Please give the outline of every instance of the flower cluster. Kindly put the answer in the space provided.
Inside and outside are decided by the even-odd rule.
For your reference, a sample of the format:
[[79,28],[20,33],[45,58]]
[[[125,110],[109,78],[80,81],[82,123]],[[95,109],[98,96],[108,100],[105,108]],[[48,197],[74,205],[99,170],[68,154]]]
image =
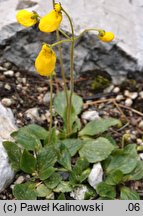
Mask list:
[[[41,32],[50,33],[56,31],[59,27],[61,23],[62,19],[62,7],[60,3],[55,3],[54,8],[53,10],[52,10],[44,16],[42,17],[41,17],[34,11],[30,12],[26,10],[19,10],[16,16],[17,21],[23,26],[26,27],[30,27],[36,24],[38,25],[39,29]],[[38,73],[43,76],[51,76],[53,73],[55,68],[56,60],[56,55],[54,51],[52,49],[50,45],[43,44],[42,48],[36,59],[35,63],[35,67]],[[98,37],[99,39],[104,42],[109,42],[113,40],[114,38],[114,34],[111,32],[106,32],[103,30],[95,30],[99,32]]]

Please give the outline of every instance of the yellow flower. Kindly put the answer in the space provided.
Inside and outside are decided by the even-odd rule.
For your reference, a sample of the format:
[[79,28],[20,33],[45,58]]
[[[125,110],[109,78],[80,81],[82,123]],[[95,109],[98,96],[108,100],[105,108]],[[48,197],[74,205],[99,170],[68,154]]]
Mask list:
[[114,34],[111,32],[105,32],[104,30],[100,30],[99,33],[98,37],[101,41],[106,42],[111,42],[114,38]]
[[45,32],[52,32],[59,28],[60,24],[62,20],[62,13],[54,10],[52,10],[52,11],[40,19],[39,27],[40,31]]
[[17,12],[16,17],[17,21],[22,25],[26,27],[28,27],[32,26],[37,23],[38,19],[36,18],[38,17],[37,13],[33,12],[30,12],[26,10],[19,10],[21,11]]
[[52,75],[55,68],[56,60],[56,56],[55,52],[47,45],[45,43],[42,47],[42,48],[36,59],[35,63],[35,67],[38,73],[42,76],[48,76]]

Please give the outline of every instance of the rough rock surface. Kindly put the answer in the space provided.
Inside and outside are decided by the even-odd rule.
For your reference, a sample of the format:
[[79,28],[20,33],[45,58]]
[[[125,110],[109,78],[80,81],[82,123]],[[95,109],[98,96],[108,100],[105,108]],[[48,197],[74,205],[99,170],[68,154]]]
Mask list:
[[[95,34],[87,34],[79,41],[75,50],[75,71],[78,76],[83,72],[94,71],[97,69],[103,70],[109,73],[114,78],[119,81],[127,75],[127,73],[134,72],[139,69],[142,70],[143,62],[143,57],[142,30],[141,32],[143,17],[143,9],[141,0],[125,0],[123,5],[119,0],[111,1],[113,0],[103,0],[99,1],[91,0],[89,5],[89,1],[72,1],[72,5],[69,0],[61,0],[65,9],[67,9],[72,16],[75,28],[75,33],[77,34],[85,28],[93,27],[104,28],[110,31],[111,30],[115,33],[116,37],[115,42],[111,44],[104,44],[98,41]],[[0,21],[0,46],[1,50],[0,55],[0,62],[7,60],[17,65],[21,69],[31,71],[35,71],[34,66],[34,61],[39,51],[43,41],[52,43],[54,35],[41,33],[36,27],[34,28],[25,29],[18,24],[15,23],[15,14],[17,9],[28,8],[31,10],[36,10],[41,15],[47,13],[51,8],[52,1],[42,1],[34,0],[36,1],[23,0],[20,2],[17,0],[10,0],[4,1],[0,0],[0,11],[2,19]],[[69,54],[69,49],[67,44],[64,44],[64,51],[65,69],[68,74],[69,68]],[[69,26],[66,18],[64,18],[62,28],[68,30]],[[59,71],[59,67],[58,65],[57,71]],[[12,24],[7,26],[6,24]]]
[[14,117],[12,112],[9,108],[5,108],[0,102],[0,123],[1,121],[0,128],[0,192],[4,190],[4,189],[12,180],[14,176],[14,173],[10,166],[8,162],[8,157],[6,152],[2,144],[2,142],[7,140],[9,141],[11,140],[10,135],[11,133],[17,129],[17,128],[14,121]]

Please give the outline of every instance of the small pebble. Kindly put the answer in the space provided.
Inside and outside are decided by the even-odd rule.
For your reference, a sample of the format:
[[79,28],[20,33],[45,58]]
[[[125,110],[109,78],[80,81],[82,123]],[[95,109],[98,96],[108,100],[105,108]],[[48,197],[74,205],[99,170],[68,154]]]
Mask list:
[[[48,92],[44,95],[43,99],[43,103],[45,103],[46,104],[50,102],[50,92]],[[52,94],[52,98],[54,98],[55,94]]]
[[10,91],[11,89],[11,87],[7,82],[4,86],[5,89]]
[[11,64],[10,62],[5,62],[3,65],[3,67],[7,68],[5,69],[10,69],[12,65]]
[[0,71],[6,71],[7,69],[1,66],[0,67]]
[[143,129],[143,119],[141,122],[140,120],[139,127],[141,129]]
[[104,89],[104,93],[109,93],[114,89],[114,85],[109,86],[108,88]]
[[117,101],[120,101],[124,99],[124,96],[122,95],[117,95],[116,98]]
[[25,179],[24,176],[19,176],[14,183],[15,184],[19,184],[23,183]]
[[130,97],[129,98],[134,100],[135,99],[138,97],[138,93],[136,92],[130,92],[127,90],[125,90],[124,94],[126,97]]
[[18,72],[14,75],[17,77],[20,77],[20,72]]
[[10,70],[6,71],[5,70],[4,75],[7,76],[12,77],[14,75],[14,71]]
[[26,84],[27,81],[25,77],[21,79],[22,83],[25,84]]
[[143,159],[143,153],[140,153],[139,155],[141,159],[142,161]]
[[133,103],[132,99],[128,98],[125,100],[125,105],[130,107]]
[[143,140],[138,138],[137,141],[138,146],[139,145],[142,145],[143,144]]
[[12,105],[12,100],[9,98],[3,98],[1,101],[4,106],[8,107]]
[[119,93],[120,92],[120,88],[119,87],[115,87],[113,90],[113,93]]
[[143,98],[143,92],[142,90],[139,94],[139,95],[141,98],[142,100]]
[[97,111],[93,110],[88,110],[90,111],[86,111],[82,114],[81,118],[82,116],[82,119],[90,121],[96,120],[100,118],[99,113]]

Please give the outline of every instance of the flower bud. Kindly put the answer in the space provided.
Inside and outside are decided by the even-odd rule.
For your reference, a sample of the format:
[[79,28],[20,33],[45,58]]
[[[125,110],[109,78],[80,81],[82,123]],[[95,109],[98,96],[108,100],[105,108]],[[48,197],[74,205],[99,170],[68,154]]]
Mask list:
[[35,67],[38,73],[42,76],[50,76],[52,75],[55,68],[56,60],[56,56],[55,52],[47,45],[45,43],[42,47],[42,48],[35,61]]
[[60,3],[55,3],[54,8],[56,12],[61,12],[61,10],[62,8]]

